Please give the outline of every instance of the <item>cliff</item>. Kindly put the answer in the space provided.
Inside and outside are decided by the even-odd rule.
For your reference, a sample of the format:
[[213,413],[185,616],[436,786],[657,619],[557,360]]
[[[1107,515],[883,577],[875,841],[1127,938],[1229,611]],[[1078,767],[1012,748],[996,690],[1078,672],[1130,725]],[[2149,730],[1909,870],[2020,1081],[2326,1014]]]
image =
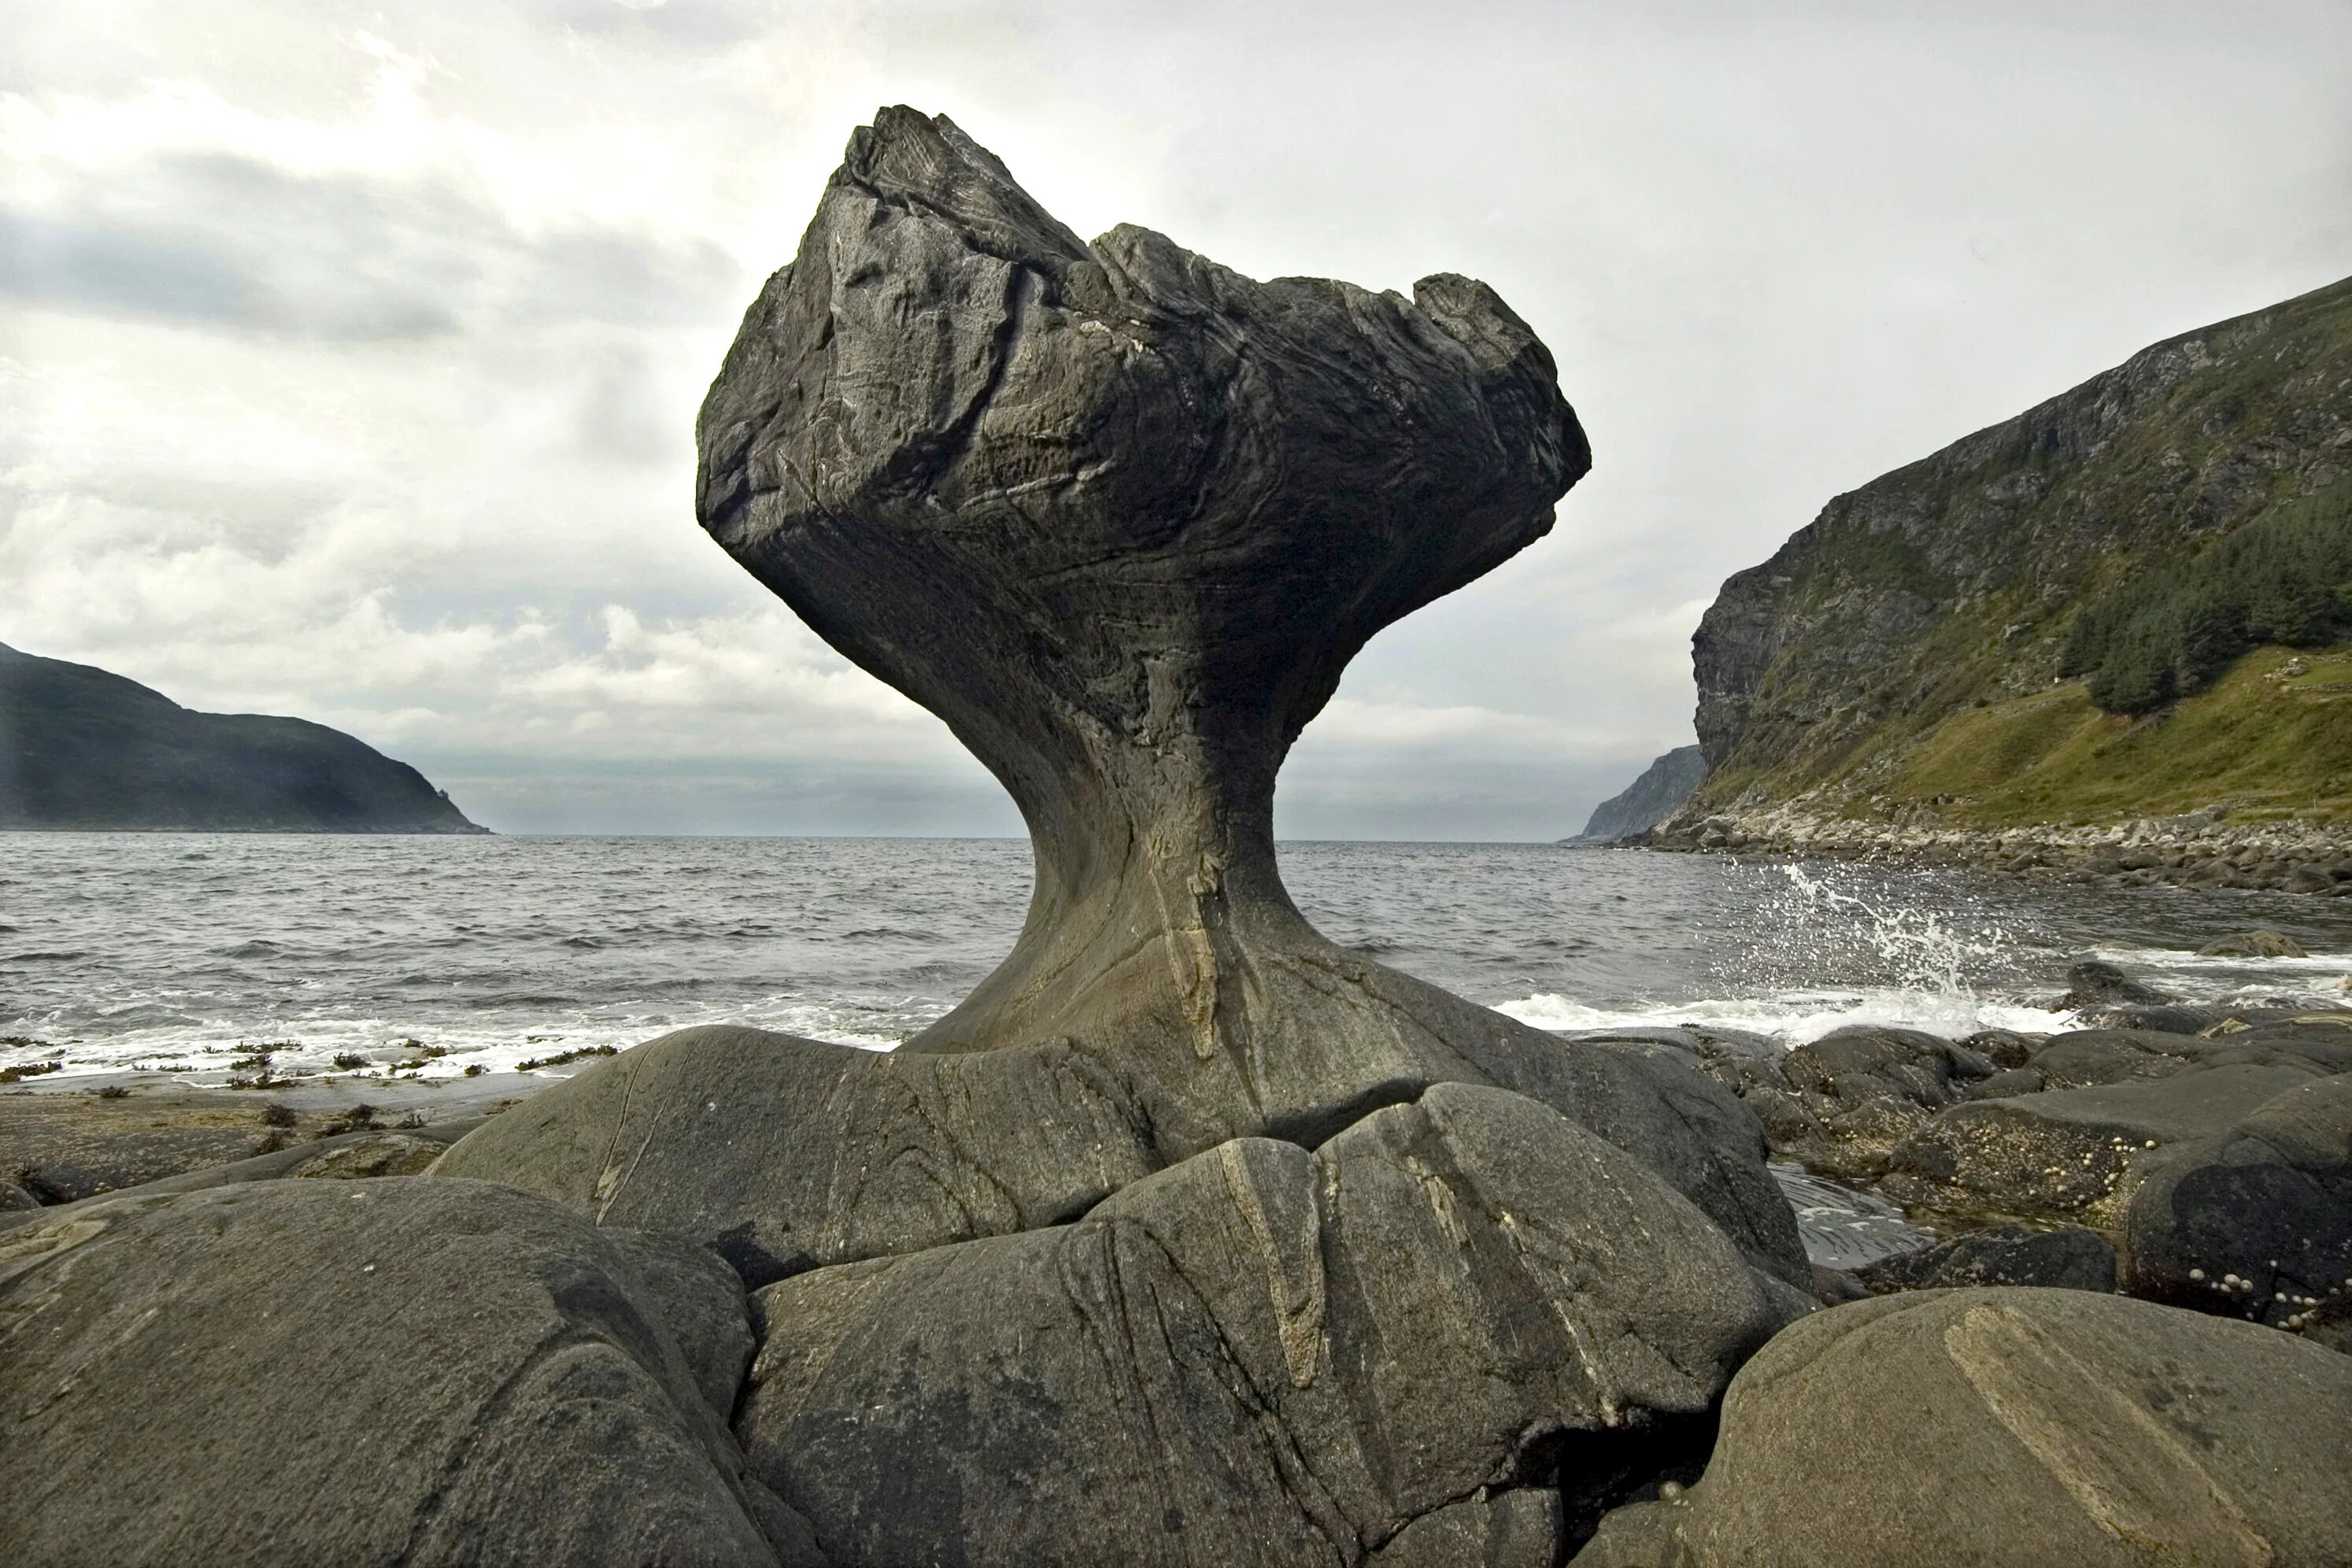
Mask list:
[[430,833],[482,832],[418,772],[335,730],[296,718],[197,713],[136,682],[92,667],[30,656],[0,644],[0,829]]
[[2236,816],[2326,828],[2352,820],[2352,689],[2340,651],[2352,637],[2352,279],[2165,342],[2046,403],[1834,500],[1767,563],[1731,577],[1693,637],[1706,782],[1662,836],[1695,842],[1712,820],[1832,823],[1983,834],[2057,825],[2098,827],[2219,806]]
[[1648,831],[1663,822],[1693,795],[1706,774],[1706,763],[1700,748],[1696,744],[1675,749],[1656,758],[1629,787],[1595,808],[1580,836],[1571,843],[1615,843]]

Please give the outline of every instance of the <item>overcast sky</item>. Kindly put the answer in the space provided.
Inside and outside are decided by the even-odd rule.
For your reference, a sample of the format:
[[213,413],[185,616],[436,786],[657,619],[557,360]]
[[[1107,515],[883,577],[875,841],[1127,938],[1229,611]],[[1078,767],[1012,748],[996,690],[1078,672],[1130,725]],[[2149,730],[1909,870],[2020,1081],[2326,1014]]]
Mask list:
[[758,281],[788,258],[852,128],[891,101],[950,114],[1081,235],[1132,220],[1251,275],[1321,274],[1397,290],[1438,269],[1486,279],[1549,342],[1597,454],[1548,541],[1374,641],[1283,773],[1277,825],[1287,837],[1557,838],[1691,727],[1688,636],[1722,578],[1763,558],[1832,496],[2055,393],[2156,340],[2352,274],[2352,3],[2343,0],[1490,4],[890,3],[840,6],[781,0],[76,0],[0,6],[0,642],[120,670],[194,707],[318,718],[419,765],[478,820],[505,831],[1017,832],[1009,802],[934,721],[832,654],[701,534],[691,515],[693,414]]

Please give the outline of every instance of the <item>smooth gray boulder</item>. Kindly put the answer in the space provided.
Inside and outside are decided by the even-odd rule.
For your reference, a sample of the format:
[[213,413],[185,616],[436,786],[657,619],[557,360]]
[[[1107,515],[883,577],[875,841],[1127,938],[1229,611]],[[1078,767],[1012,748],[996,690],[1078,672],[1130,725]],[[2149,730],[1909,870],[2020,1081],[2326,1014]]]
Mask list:
[[2308,1080],[2259,1104],[2216,1138],[2172,1150],[2141,1177],[2125,1201],[2120,1227],[2131,1293],[2150,1299],[2294,1327],[2337,1327],[2352,1316],[2352,1074]]
[[740,1283],[720,1259],[690,1245],[597,1227],[545,1201],[493,1184],[393,1177],[363,1182],[265,1181],[168,1195],[112,1195],[0,1238],[0,1450],[7,1454],[0,1561],[27,1563],[817,1563],[803,1526],[747,1474],[725,1423],[751,1344]]
[[2223,1568],[2332,1568],[2352,1559],[2352,1360],[2271,1330],[2092,1292],[2008,1288],[1906,1294],[1833,1308],[1791,1325],[1741,1370],[1725,1398],[1721,1432],[1704,1478],[1677,1498],[1617,1510],[1574,1561],[1579,1568],[1872,1568],[1892,1563]]
[[1082,1215],[1111,1192],[1161,1167],[1149,1116],[1116,1072],[1065,1042],[963,1058],[877,1052],[743,1028],[704,1027],[677,1032],[627,1051],[548,1089],[490,1121],[449,1150],[433,1174],[497,1180],[541,1194],[598,1220],[691,1237],[717,1248],[754,1286],[815,1268],[1059,1224]]
[[[1115,1049],[1067,1041],[972,1054],[878,1053],[750,1029],[700,1026],[661,1037],[594,1066],[486,1123],[442,1156],[434,1174],[502,1181],[550,1197],[601,1220],[693,1237],[719,1250],[755,1286],[812,1268],[1068,1221],[1120,1187],[1192,1152],[1190,1137],[1167,1133],[1186,1116],[1181,1087],[1131,1071]],[[1759,1265],[1796,1283],[1807,1278],[1792,1211],[1764,1171],[1762,1131],[1731,1095],[1675,1063],[1595,1047],[1529,1062],[1528,1087],[1537,1097],[1638,1156],[1708,1214]],[[1420,1079],[1324,1103],[1315,1122],[1329,1130],[1427,1088]],[[1301,1142],[1316,1127],[1294,1122],[1286,1130]]]
[[[818,1270],[759,1291],[761,1344],[736,1425],[752,1465],[839,1562],[1358,1563],[1427,1517],[1488,1493],[1559,1489],[1551,1505],[1585,1514],[1639,1485],[1666,1457],[1704,1447],[1710,1405],[1735,1367],[1786,1318],[1761,1276],[1696,1208],[1624,1153],[1524,1096],[1465,1085],[1436,1085],[1414,1103],[1375,1111],[1313,1152],[1270,1139],[1236,1140],[1129,1186],[1074,1225]],[[1476,1522],[1456,1515],[1428,1528],[1458,1534]]]

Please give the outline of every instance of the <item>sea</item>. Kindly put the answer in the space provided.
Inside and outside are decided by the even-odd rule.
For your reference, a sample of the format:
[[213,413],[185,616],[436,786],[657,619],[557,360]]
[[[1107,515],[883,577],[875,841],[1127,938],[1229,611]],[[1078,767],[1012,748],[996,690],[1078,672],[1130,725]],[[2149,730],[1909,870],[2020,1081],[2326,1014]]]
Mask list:
[[[0,1068],[58,1065],[45,1083],[140,1068],[226,1083],[264,1051],[277,1077],[396,1070],[424,1080],[480,1072],[569,1074],[594,1054],[690,1025],[726,1021],[886,1050],[948,1011],[1005,954],[1022,923],[1032,881],[1029,846],[1016,840],[498,836],[484,837],[4,834],[0,852]],[[2067,967],[2095,955],[2179,997],[2342,1004],[2352,964],[2352,902],[2279,894],[2032,884],[1967,873],[1517,844],[1295,842],[1280,847],[1282,871],[1300,910],[1334,942],[1539,1026],[1572,1030],[1691,1022],[1759,1032],[1793,1046],[1848,1023],[1902,1024],[1957,1037],[1984,1027],[2060,1030]],[[2257,927],[2291,935],[2311,957],[2262,960],[2199,957],[2213,939]]]

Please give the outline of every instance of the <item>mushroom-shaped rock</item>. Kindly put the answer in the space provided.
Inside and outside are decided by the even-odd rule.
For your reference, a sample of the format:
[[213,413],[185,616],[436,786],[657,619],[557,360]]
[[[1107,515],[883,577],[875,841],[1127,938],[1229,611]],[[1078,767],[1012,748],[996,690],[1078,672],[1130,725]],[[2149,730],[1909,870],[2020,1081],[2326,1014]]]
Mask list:
[[[1276,770],[1351,657],[1378,628],[1496,565],[1549,528],[1552,504],[1590,461],[1543,345],[1485,286],[1454,276],[1424,279],[1412,300],[1320,279],[1250,280],[1136,228],[1082,245],[950,121],[894,108],[855,135],[793,261],[755,300],[701,412],[698,514],[712,536],[845,655],[941,715],[1012,792],[1032,829],[1036,882],[1025,926],[1004,964],[888,1065],[788,1037],[691,1030],[600,1066],[459,1144],[441,1170],[520,1184],[577,1206],[713,1240],[753,1279],[1051,1223],[1134,1177],[1242,1136],[1312,1144],[1439,1081],[1504,1085],[1539,1100],[1642,1158],[1783,1279],[1810,1278],[1790,1211],[1768,1174],[1755,1116],[1687,1062],[1565,1042],[1329,944],[1293,908],[1276,873],[1270,818]],[[1058,1112],[1022,1124],[1034,1094]]]
[[[1734,1369],[1786,1316],[1774,1290],[1690,1204],[1622,1152],[1531,1100],[1498,1089],[1440,1084],[1417,1101],[1376,1111],[1312,1153],[1290,1142],[1238,1139],[1128,1187],[1074,1225],[802,1274],[756,1295],[762,1342],[736,1425],[752,1465],[839,1562],[1353,1563],[1450,1506],[1518,1488],[1559,1489],[1528,1517],[1435,1521],[1423,1534],[1504,1539],[1569,1509],[1586,1517],[1671,1459],[1704,1449],[1712,1404]],[[1526,1561],[1555,1560],[1551,1540]]]
[[1128,226],[1082,245],[950,121],[893,108],[855,136],[792,265],[773,275],[752,307],[701,412],[698,515],[708,531],[844,654],[939,714],[1009,789],[1031,827],[1037,880],[1025,929],[1007,963],[911,1048],[961,1052],[1068,1035],[1185,1058],[1203,1115],[1198,1146],[1254,1131],[1335,1087],[1465,1070],[1444,1007],[1408,992],[1378,996],[1293,910],[1276,873],[1270,816],[1276,768],[1364,641],[1388,623],[1489,570],[1549,530],[1554,501],[1590,463],[1544,345],[1485,285],[1450,275],[1424,279],[1412,300],[1321,279],[1252,280]]
[[1719,1095],[1697,1122],[1739,1124],[1727,1144],[1664,1103],[1707,1097],[1693,1072],[1582,1050],[1338,949],[1307,925],[1280,883],[1271,832],[1276,771],[1363,643],[1383,626],[1486,572],[1549,531],[1554,500],[1590,467],[1589,449],[1540,341],[1486,285],[1449,274],[1422,280],[1412,300],[1322,279],[1251,280],[1134,226],[1082,244],[951,122],[894,108],[855,135],[792,264],[772,276],[750,310],[700,415],[698,515],[710,534],[844,654],[941,716],[1011,792],[1031,828],[1036,870],[1032,907],[1013,953],[962,1005],[902,1048],[957,1054],[1064,1041],[1104,1061],[1150,1110],[1153,1147],[1171,1162],[1241,1135],[1316,1142],[1365,1111],[1450,1079],[1519,1088],[1612,1137],[1657,1136],[1659,1148],[1636,1147],[1761,1258],[1801,1274],[1793,1225],[1764,1172],[1751,1121]]

